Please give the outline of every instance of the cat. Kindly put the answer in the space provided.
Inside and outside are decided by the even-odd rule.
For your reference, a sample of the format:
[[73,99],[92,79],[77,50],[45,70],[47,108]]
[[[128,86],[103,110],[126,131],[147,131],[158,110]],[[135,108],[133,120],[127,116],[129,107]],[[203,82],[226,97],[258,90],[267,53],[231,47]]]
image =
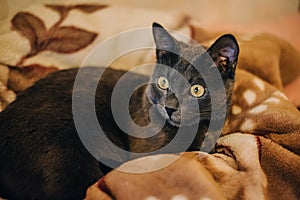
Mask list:
[[[189,44],[178,41],[159,24],[153,23],[153,35],[156,46],[157,65],[151,77],[139,74],[109,68],[93,67],[80,68],[80,73],[84,78],[77,87],[73,87],[75,79],[78,74],[78,69],[69,69],[51,73],[47,77],[40,80],[17,97],[16,101],[7,106],[5,110],[0,113],[0,196],[9,199],[84,199],[86,189],[109,171],[110,169],[93,156],[80,139],[75,124],[76,120],[88,126],[83,130],[88,134],[96,131],[88,125],[89,117],[85,118],[87,110],[95,108],[98,121],[105,134],[115,145],[129,152],[143,153],[152,152],[158,150],[171,142],[180,128],[185,132],[191,130],[196,130],[196,136],[187,150],[199,150],[207,131],[210,120],[211,104],[210,96],[204,80],[194,66],[186,60],[201,58],[206,54],[210,55],[215,64],[213,68],[219,70],[225,87],[227,110],[229,106],[234,80],[235,68],[238,58],[239,48],[235,37],[228,34],[220,37],[207,51],[197,44]],[[124,74],[128,75],[122,85],[129,88],[137,81],[150,83],[141,86],[136,89],[130,98],[129,110],[130,114],[128,119],[143,127],[152,122],[155,128],[156,119],[164,122],[163,127],[156,135],[146,138],[140,138],[126,134],[115,121],[111,106],[112,93],[116,84]],[[95,107],[87,105],[83,100],[82,105],[74,103],[74,98],[90,98],[95,101]],[[188,88],[182,88],[176,72],[182,75],[188,82]],[[107,159],[119,157],[114,151],[108,151],[103,154]],[[202,112],[194,112],[194,108],[188,106],[192,101],[197,102]],[[94,83],[98,84],[95,95],[90,86]],[[74,121],[74,108],[81,115]],[[112,160],[117,165],[123,162],[123,158]],[[120,101],[128,97],[124,94],[120,93],[118,97]],[[128,123],[128,127],[133,132],[137,130]],[[153,106],[157,107],[152,111],[153,117],[149,113]],[[176,90],[181,93],[176,95],[172,92]],[[186,116],[180,115],[185,112],[190,114]],[[98,73],[103,73],[99,81]],[[182,145],[180,140],[175,146]],[[188,102],[181,105],[182,101]]]

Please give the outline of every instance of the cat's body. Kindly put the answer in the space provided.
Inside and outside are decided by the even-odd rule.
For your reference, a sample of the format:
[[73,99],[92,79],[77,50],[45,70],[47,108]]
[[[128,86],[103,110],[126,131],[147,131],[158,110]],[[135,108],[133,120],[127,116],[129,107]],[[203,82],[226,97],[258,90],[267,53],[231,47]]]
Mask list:
[[[88,81],[83,81],[79,87],[73,88],[74,82],[78,69],[74,69],[56,72],[41,80],[22,94],[0,114],[0,196],[12,199],[80,199],[84,197],[86,188],[101,177],[105,172],[105,167],[99,164],[98,160],[91,155],[80,140],[73,119],[73,109],[85,109],[79,104],[72,104],[72,91],[82,97],[89,97],[94,95],[89,84],[98,83],[97,74],[105,68],[86,68],[81,70]],[[155,119],[159,121],[166,121],[162,129],[155,135],[149,138],[137,138],[129,136],[120,129],[114,120],[111,108],[111,96],[115,85],[126,72],[118,70],[106,69],[99,82],[95,98],[95,107],[99,123],[107,136],[114,143],[123,149],[135,152],[151,152],[159,149],[172,142],[179,128],[188,134],[192,129],[198,133],[190,146],[182,150],[199,150],[207,130],[210,119],[210,105],[209,94],[205,86],[205,82],[200,75],[191,64],[177,55],[164,51],[168,49],[178,51],[180,55],[186,54],[190,58],[202,57],[205,52],[202,48],[181,43],[172,38],[163,28],[155,24],[153,32],[157,47],[157,63],[171,66],[164,69],[156,68],[151,77],[131,73],[121,86],[125,88],[131,87],[136,81],[152,81],[147,85],[140,87],[134,92],[130,100],[129,110],[131,118],[137,125],[145,126],[150,123],[149,109],[154,105],[158,107],[155,112]],[[236,41],[232,36],[226,35],[212,46],[208,51],[220,71],[226,90],[226,100],[229,105],[234,78],[234,70],[237,62],[238,48]],[[175,87],[181,87],[175,73],[167,68],[174,69],[181,74],[190,84],[188,88],[180,88],[176,98],[171,91]],[[188,107],[196,101],[204,112],[194,111],[194,107]],[[105,155],[108,159],[116,153],[108,151]],[[186,145],[184,141],[176,141],[175,146]],[[126,94],[119,93],[119,100],[126,99]],[[84,123],[85,110],[82,110],[83,116],[82,123]],[[184,111],[189,115],[183,116]],[[115,160],[115,162],[122,162],[122,160]],[[129,129],[134,132],[135,128]],[[187,103],[181,105],[182,101]],[[122,118],[129,121],[129,118]]]
[[[0,124],[1,135],[0,146],[1,150],[0,181],[0,186],[1,196],[9,192],[11,199],[47,199],[64,199],[64,194],[68,195],[68,199],[72,198],[71,193],[76,200],[80,196],[84,195],[82,189],[87,187],[97,180],[103,175],[98,166],[98,161],[90,155],[81,142],[78,136],[72,117],[72,98],[73,84],[77,73],[77,69],[73,69],[51,74],[45,79],[39,81],[32,87],[18,97],[18,101],[14,102],[0,114],[0,121],[5,123]],[[107,70],[104,77],[107,81],[98,90],[97,94],[99,101],[96,102],[100,122],[106,124],[105,130],[108,135],[113,135],[115,140],[122,144],[123,148],[128,150],[126,137],[122,138],[117,136],[120,131],[113,121],[112,114],[105,108],[110,108],[110,102],[98,96],[110,96],[114,84],[124,72],[122,71]],[[85,74],[91,79],[99,79],[94,76],[95,72],[104,69],[98,68],[85,68]],[[78,90],[81,90],[83,95],[92,95],[88,87],[84,86]],[[105,112],[105,116],[100,114]],[[66,192],[66,188],[70,190]],[[47,196],[51,194],[55,196]]]

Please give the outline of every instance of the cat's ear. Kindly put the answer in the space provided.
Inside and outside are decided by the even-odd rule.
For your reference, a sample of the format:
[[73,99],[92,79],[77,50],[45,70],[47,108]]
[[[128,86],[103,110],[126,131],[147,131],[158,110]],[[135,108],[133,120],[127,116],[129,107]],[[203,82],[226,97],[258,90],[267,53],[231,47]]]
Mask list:
[[170,53],[177,54],[179,54],[179,47],[178,43],[175,38],[174,38],[159,24],[154,22],[152,26],[152,30],[154,39],[156,45],[156,49],[157,57],[160,57]]
[[237,64],[239,52],[239,46],[234,36],[230,34],[225,34],[216,40],[207,51],[210,55],[211,57],[218,67],[221,73],[225,73],[228,72],[230,76],[234,76],[235,69]]

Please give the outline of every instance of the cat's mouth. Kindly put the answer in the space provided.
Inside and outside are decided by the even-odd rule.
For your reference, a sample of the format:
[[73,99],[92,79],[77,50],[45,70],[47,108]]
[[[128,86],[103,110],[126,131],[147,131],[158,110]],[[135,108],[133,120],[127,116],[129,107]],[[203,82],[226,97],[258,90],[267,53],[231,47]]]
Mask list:
[[[202,120],[210,119],[211,115],[211,113],[207,111],[203,111],[195,113],[193,112],[181,112],[181,110],[177,108],[172,108],[155,102],[156,107],[160,114],[166,121],[169,124],[176,127],[188,126],[192,126],[198,124]],[[151,98],[153,104],[154,103],[152,99]]]
[[169,108],[159,104],[155,104],[157,105],[157,108],[159,112],[164,119],[166,119],[167,123],[168,123],[173,126],[179,127],[181,123],[180,114],[179,115],[178,110],[171,108]]
[[180,114],[179,114],[177,109],[170,108],[168,107],[164,107],[164,109],[167,114],[167,122],[174,126],[175,126],[179,127],[181,124],[181,119]]
[[170,125],[178,127],[196,125],[194,124],[198,124],[200,120],[200,114],[198,113],[194,113],[184,114],[180,112],[180,110],[172,108],[167,107],[163,107],[163,112],[162,114],[163,116],[167,121]]
[[170,125],[178,127],[185,126],[190,126],[198,124],[200,121],[201,120],[206,119],[210,119],[210,112],[191,113],[181,113],[180,110],[172,108],[162,106],[160,109],[160,112],[162,115]]

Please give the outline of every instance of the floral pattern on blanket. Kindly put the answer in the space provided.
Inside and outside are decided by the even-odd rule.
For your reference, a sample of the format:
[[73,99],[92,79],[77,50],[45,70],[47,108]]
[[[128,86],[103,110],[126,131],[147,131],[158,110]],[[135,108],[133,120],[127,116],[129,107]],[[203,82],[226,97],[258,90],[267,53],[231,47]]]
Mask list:
[[44,5],[47,7],[59,13],[60,17],[58,21],[52,25],[48,30],[43,21],[38,17],[28,12],[20,12],[15,15],[12,20],[12,29],[18,32],[29,40],[31,48],[31,50],[17,62],[16,66],[22,66],[25,60],[31,57],[36,55],[41,52],[46,50],[61,53],[72,53],[81,49],[92,43],[95,39],[97,37],[98,33],[85,30],[77,27],[71,26],[61,26],[62,22],[66,19],[69,13],[73,9],[77,9],[81,11],[86,13],[90,13],[107,7],[107,5],[87,5],[82,4],[78,5],[71,6],[53,5]]
[[78,10],[86,14],[92,13],[108,7],[107,5],[88,4],[66,5],[46,4],[45,7],[59,13],[59,18],[50,28],[46,28],[45,22],[39,17],[31,12],[21,11],[15,14],[11,21],[11,28],[13,32],[15,31],[30,42],[30,50],[19,58],[16,62],[15,66],[5,65],[0,65],[0,112],[10,103],[15,100],[17,94],[33,84],[36,81],[44,77],[48,74],[61,68],[52,64],[42,63],[32,63],[26,64],[26,61],[35,56],[45,51],[48,51],[61,54],[71,54],[85,48],[93,42],[100,33],[100,32],[91,31],[72,25],[67,26],[62,24],[67,18],[69,14],[72,10]]

